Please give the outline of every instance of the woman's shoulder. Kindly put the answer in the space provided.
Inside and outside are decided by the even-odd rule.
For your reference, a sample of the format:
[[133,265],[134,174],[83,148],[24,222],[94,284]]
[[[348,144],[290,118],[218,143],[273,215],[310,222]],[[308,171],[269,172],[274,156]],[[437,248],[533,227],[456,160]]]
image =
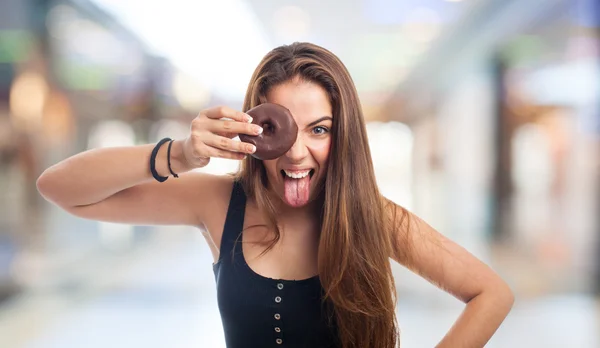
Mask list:
[[188,190],[193,193],[190,204],[194,205],[194,208],[201,223],[200,227],[205,237],[209,237],[214,245],[219,246],[226,218],[232,191],[234,186],[235,176],[232,174],[218,175],[194,171],[189,173],[189,183]]
[[[235,179],[235,175],[233,173],[229,174],[215,174],[207,173],[196,170],[184,174],[191,177],[190,182],[196,186],[196,187],[201,186],[205,189],[217,192],[226,188],[229,188],[230,192],[233,185]],[[189,188],[193,189],[194,187]]]
[[198,214],[203,222],[207,222],[216,216],[224,215],[228,205],[232,191],[235,178],[232,174],[218,175],[195,171],[189,173],[188,188],[193,195],[193,202],[200,210]]

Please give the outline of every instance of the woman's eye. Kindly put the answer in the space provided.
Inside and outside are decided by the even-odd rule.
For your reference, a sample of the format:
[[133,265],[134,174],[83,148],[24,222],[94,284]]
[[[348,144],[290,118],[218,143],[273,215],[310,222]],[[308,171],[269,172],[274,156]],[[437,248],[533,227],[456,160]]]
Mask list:
[[329,131],[326,127],[320,126],[316,126],[318,127],[313,128],[313,133],[314,133],[318,135],[327,133]]

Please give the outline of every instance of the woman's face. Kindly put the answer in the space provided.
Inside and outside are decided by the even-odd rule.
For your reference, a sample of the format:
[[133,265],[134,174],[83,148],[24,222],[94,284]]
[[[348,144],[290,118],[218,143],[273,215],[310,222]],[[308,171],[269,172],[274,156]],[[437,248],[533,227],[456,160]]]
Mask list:
[[325,178],[331,142],[332,114],[332,107],[329,101],[328,95],[322,87],[314,83],[295,80],[272,88],[266,96],[268,102],[279,104],[289,109],[298,126],[298,135],[296,141],[287,153],[276,159],[263,161],[269,181],[270,188],[283,202],[292,207],[301,207],[314,200],[318,194],[317,190],[321,187]]

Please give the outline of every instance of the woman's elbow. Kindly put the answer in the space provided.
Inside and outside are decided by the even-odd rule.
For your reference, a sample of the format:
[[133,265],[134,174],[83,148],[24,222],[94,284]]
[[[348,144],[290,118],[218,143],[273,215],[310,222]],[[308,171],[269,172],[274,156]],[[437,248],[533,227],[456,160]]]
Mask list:
[[494,297],[494,302],[508,313],[512,308],[514,304],[515,300],[515,296],[513,291],[508,284],[502,281],[497,284],[488,288],[490,295]]

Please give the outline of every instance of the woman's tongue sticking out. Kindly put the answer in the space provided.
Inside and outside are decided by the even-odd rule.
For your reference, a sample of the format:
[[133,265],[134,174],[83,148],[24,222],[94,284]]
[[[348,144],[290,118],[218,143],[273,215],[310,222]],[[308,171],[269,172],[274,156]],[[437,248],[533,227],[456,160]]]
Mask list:
[[293,178],[287,175],[284,176],[284,195],[286,203],[291,206],[296,207],[300,207],[308,203],[310,190],[310,176],[311,175],[307,174],[300,178]]

